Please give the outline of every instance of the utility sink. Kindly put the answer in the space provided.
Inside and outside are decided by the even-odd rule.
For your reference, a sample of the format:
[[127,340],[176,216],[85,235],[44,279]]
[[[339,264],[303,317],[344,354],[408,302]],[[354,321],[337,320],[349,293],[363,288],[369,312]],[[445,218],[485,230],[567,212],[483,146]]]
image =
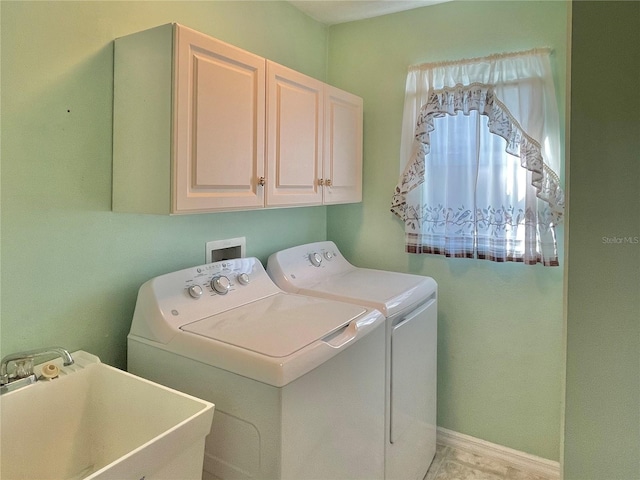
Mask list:
[[[60,376],[52,380],[43,380],[2,395],[0,399],[1,430],[0,435],[0,476],[2,480],[98,479],[103,480],[201,479],[204,454],[204,441],[211,428],[214,409],[213,404],[170,389],[101,363],[98,357],[79,350],[72,354],[75,364],[64,367],[60,360],[51,362],[59,367]],[[34,369],[37,375],[42,368],[41,364]]]

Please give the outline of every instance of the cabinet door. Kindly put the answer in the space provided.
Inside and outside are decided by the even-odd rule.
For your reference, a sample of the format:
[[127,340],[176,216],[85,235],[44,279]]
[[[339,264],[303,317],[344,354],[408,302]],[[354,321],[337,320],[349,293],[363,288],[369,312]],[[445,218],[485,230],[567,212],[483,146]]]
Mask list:
[[362,167],[363,103],[361,98],[349,93],[327,85],[325,91],[324,166],[323,170],[325,179],[324,204],[350,203],[362,201]]
[[172,209],[174,213],[256,208],[264,206],[264,192],[259,179],[264,176],[265,59],[181,26],[177,26],[175,45],[174,97]]
[[318,181],[321,177],[323,116],[323,94],[324,84],[317,80],[267,60],[267,197],[266,206],[281,206],[315,204],[322,204],[322,192]]

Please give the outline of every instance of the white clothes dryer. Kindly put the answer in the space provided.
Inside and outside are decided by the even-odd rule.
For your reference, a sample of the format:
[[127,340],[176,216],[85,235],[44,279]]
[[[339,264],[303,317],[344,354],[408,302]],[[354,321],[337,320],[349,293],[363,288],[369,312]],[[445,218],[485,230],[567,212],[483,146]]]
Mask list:
[[276,284],[285,291],[350,302],[381,311],[386,317],[385,447],[385,479],[390,480],[422,480],[434,458],[436,446],[437,285],[434,279],[423,276],[355,267],[346,260],[332,241],[323,241],[295,247],[275,253],[268,258],[267,271]]
[[217,411],[205,446],[204,479],[382,479],[384,475],[384,346],[384,316],[373,308],[282,292],[270,279],[260,262],[255,257],[223,261],[191,268],[154,278],[141,286],[128,339],[128,371],[214,403]]

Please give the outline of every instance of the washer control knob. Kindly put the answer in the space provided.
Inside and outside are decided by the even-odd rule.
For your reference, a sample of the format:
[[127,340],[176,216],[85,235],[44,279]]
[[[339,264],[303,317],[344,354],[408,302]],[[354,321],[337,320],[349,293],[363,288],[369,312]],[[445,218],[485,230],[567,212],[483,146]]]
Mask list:
[[227,276],[219,276],[211,279],[211,286],[214,291],[219,294],[223,295],[227,294],[230,289],[231,284]]
[[250,282],[250,278],[248,274],[246,273],[241,273],[237,276],[237,280],[240,284],[245,286],[249,284]]
[[199,285],[191,285],[187,289],[190,296],[195,299],[199,299],[203,294],[203,290],[201,286]]
[[309,259],[313,266],[318,267],[321,265],[322,261],[322,256],[318,253],[314,252],[309,255]]
[[334,256],[332,252],[328,251],[325,251],[324,253],[324,257],[329,261],[331,261],[332,260]]

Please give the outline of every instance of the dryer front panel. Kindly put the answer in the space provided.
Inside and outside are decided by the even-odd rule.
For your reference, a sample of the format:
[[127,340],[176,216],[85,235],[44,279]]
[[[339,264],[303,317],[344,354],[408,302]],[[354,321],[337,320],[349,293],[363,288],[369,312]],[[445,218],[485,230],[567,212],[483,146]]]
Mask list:
[[[389,435],[387,479],[422,478],[432,457],[431,450],[435,453],[437,339],[437,303],[434,295],[426,303],[404,316],[398,317],[391,329],[390,356],[390,410]],[[413,455],[409,458],[405,458],[405,453],[415,452],[417,446],[424,454],[419,456]]]

